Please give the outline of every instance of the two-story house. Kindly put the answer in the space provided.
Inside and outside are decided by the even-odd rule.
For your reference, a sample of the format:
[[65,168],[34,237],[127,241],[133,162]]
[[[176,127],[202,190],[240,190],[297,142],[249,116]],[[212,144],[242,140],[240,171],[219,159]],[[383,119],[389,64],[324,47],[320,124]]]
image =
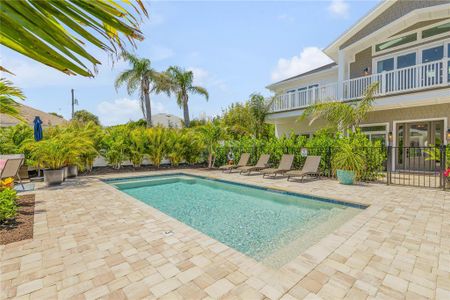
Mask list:
[[[276,125],[276,135],[291,134],[310,135],[326,124],[319,120],[310,125],[308,121],[299,119],[306,107],[320,101],[353,101],[362,97],[367,87],[375,81],[379,82],[374,108],[360,127],[371,140],[378,139],[397,147],[425,147],[431,145],[447,144],[450,113],[450,0],[427,1],[390,0],[381,3],[328,46],[324,51],[334,62],[302,74],[271,84],[267,88],[278,95],[271,104],[269,114],[266,121]],[[395,166],[401,167],[405,157],[397,156]]]

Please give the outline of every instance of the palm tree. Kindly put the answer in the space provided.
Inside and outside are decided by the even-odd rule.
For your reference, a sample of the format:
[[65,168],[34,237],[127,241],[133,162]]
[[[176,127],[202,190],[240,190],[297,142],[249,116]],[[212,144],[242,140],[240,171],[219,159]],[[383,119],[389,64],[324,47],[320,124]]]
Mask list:
[[137,89],[139,91],[141,108],[148,127],[152,127],[151,112],[151,106],[150,93],[153,92],[157,93],[168,92],[169,86],[169,81],[166,75],[156,71],[151,66],[151,60],[144,58],[139,58],[131,53],[124,52],[122,55],[124,59],[128,61],[131,65],[131,69],[123,71],[116,79],[115,84],[116,90],[125,83],[127,86],[127,91],[129,95],[133,94]]
[[171,80],[171,92],[175,93],[177,97],[177,102],[179,106],[183,108],[184,118],[184,123],[186,127],[189,127],[190,121],[188,103],[190,93],[204,95],[208,101],[209,97],[208,91],[204,88],[200,86],[193,86],[194,75],[192,71],[186,71],[178,66],[172,66],[167,69],[166,73]]
[[357,126],[366,118],[368,113],[373,109],[374,95],[378,88],[379,84],[377,81],[368,86],[361,100],[351,103],[346,103],[338,101],[324,102],[317,103],[307,108],[301,117],[301,119],[310,118],[309,126],[315,121],[319,119],[324,119],[335,128],[339,131],[343,132],[349,130],[354,131]]
[[[85,60],[93,64],[94,69],[100,62],[86,50],[86,45],[92,45],[110,54],[116,54],[123,50],[127,40],[135,47],[135,40],[144,40],[139,28],[142,15],[147,16],[147,12],[141,0],[137,0],[123,4],[116,0],[103,1],[81,0],[59,0],[57,1],[1,1],[0,18],[2,25],[0,29],[0,44],[39,62],[68,74],[78,74],[82,76],[93,76],[91,71],[81,59]],[[4,67],[0,66],[0,71],[7,71]]]
[[11,82],[3,78],[0,78],[0,113],[6,114],[18,119],[23,120],[20,116],[17,108],[18,104],[15,100],[24,100],[25,96],[22,91],[18,88],[13,86]]

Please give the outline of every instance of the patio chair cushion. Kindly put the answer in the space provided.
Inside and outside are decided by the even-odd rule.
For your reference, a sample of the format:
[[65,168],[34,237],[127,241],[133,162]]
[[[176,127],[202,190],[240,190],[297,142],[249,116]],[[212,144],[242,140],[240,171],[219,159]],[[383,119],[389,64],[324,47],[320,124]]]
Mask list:
[[8,160],[2,159],[0,159],[0,169],[1,171],[4,167],[7,161]]

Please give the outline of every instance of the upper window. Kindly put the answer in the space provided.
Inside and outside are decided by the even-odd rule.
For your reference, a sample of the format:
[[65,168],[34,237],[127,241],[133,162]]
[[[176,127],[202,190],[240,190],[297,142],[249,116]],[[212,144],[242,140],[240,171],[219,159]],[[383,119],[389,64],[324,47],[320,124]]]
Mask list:
[[381,51],[395,47],[411,42],[416,41],[417,39],[417,33],[412,33],[414,34],[411,34],[398,38],[385,42],[378,44],[374,47],[377,52]]
[[390,59],[381,60],[383,61],[378,61],[377,66],[377,72],[380,73],[384,71],[390,71],[394,69],[394,58],[388,58]]
[[443,59],[444,46],[439,46],[437,47],[431,48],[423,50],[422,53],[422,63],[425,63]]
[[450,22],[448,23],[442,24],[438,26],[427,29],[423,31],[422,32],[422,38],[427,38],[436,35],[448,32],[450,32]]
[[404,68],[408,67],[413,66],[416,64],[416,53],[408,53],[410,54],[401,55],[397,57],[397,69]]

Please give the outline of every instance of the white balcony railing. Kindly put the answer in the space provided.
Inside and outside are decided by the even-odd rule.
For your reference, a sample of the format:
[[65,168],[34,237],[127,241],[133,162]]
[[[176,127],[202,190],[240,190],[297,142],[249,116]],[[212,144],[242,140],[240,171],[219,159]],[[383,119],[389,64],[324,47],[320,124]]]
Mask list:
[[363,97],[366,90],[372,83],[379,82],[378,88],[375,92],[375,96],[381,96],[401,93],[418,91],[430,88],[450,85],[450,59],[446,58],[441,60],[409,67],[371,75],[347,80],[342,83],[342,96],[338,97],[338,83],[329,84],[305,90],[300,90],[283,94],[275,98],[271,105],[270,111],[273,112],[291,110],[307,107],[318,102],[333,101],[339,100],[344,101],[359,99]]
[[333,83],[326,85],[300,90],[283,94],[276,97],[271,104],[270,112],[298,109],[307,107],[320,101],[333,101],[337,99],[337,83]]

